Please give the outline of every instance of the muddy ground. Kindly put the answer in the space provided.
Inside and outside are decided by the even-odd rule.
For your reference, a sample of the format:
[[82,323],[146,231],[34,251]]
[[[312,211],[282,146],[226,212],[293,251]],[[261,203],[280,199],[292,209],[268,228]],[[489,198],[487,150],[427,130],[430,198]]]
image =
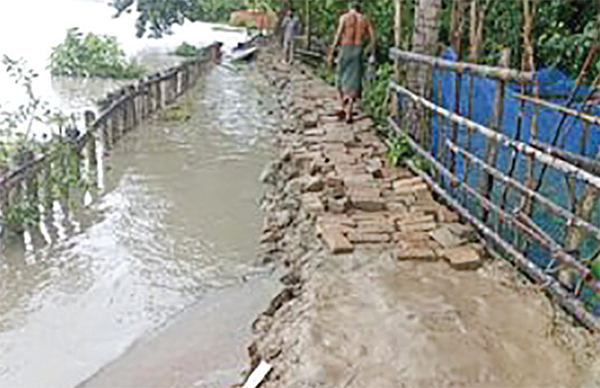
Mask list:
[[[411,202],[393,202],[395,186],[413,179],[407,171],[388,167],[380,144],[375,140],[346,144],[346,148],[331,145],[330,129],[337,125],[328,115],[335,110],[335,90],[313,75],[310,68],[297,63],[291,68],[282,64],[273,47],[261,51],[256,68],[268,82],[279,103],[279,112],[289,123],[274,135],[274,146],[281,154],[262,174],[268,190],[261,205],[266,213],[261,258],[267,262],[275,261],[290,271],[282,280],[286,288],[253,324],[255,341],[248,347],[253,368],[263,359],[274,367],[261,386],[266,388],[343,387],[562,387],[595,386],[595,340],[585,329],[578,327],[514,269],[501,259],[492,259],[473,239],[468,243],[479,248],[478,263],[462,267],[443,255],[438,242],[418,238],[434,230],[458,225],[456,218],[446,210],[435,209],[436,215],[408,228],[406,214],[430,217],[426,211],[410,210],[430,195],[416,182]],[[326,153],[333,148],[361,156],[352,162],[354,167],[379,159],[378,169],[366,168],[375,178],[387,210],[368,208],[379,205],[377,201],[358,202],[348,193],[349,199],[313,201],[311,195],[316,191],[322,200],[340,177],[346,190],[353,180],[337,161],[332,171],[320,157],[303,159],[307,154]],[[373,210],[379,211],[387,220],[393,215],[402,213],[404,218],[396,219],[396,230],[388,231],[380,222],[377,233],[357,234],[356,229],[331,237],[323,227],[324,217],[336,217],[339,228],[348,219],[355,223],[374,216]],[[372,122],[366,119],[344,129],[364,140],[367,132],[373,133]]]

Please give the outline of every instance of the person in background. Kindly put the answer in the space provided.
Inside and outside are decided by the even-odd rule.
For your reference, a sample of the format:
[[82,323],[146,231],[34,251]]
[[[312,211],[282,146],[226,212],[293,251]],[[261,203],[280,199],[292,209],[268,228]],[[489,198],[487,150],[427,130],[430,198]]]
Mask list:
[[336,48],[340,46],[337,74],[337,84],[339,96],[342,105],[342,109],[339,116],[342,121],[345,117],[347,123],[352,123],[353,119],[353,107],[356,100],[361,98],[362,90],[363,65],[362,62],[362,46],[364,37],[369,35],[371,46],[371,54],[369,60],[370,64],[375,62],[375,33],[372,24],[365,19],[361,12],[361,5],[359,1],[355,1],[351,3],[350,10],[340,17],[338,28],[333,44],[329,51],[327,60],[329,69],[331,69]]
[[300,25],[299,20],[297,16],[293,11],[288,12],[287,21],[285,18],[282,25],[283,29],[284,37],[284,43],[283,47],[284,51],[284,63],[292,64],[293,60],[294,52],[294,47],[295,39],[299,31]]
[[285,11],[285,15],[282,20],[280,27],[280,43],[282,48],[285,47],[285,32],[288,24],[290,23],[291,19],[291,12],[292,11],[289,10]]

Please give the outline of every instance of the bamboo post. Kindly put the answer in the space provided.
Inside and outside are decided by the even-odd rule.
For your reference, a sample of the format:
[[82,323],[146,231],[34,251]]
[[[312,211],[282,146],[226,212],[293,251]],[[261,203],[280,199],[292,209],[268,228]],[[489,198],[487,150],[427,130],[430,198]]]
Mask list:
[[112,149],[113,143],[114,145],[112,126],[113,128],[112,117],[106,116],[100,123],[100,129],[101,127],[100,133],[102,137],[103,150],[108,150]]
[[311,38],[312,40],[311,33],[311,2],[310,0],[306,0],[306,24],[305,29],[306,27],[307,43],[307,47],[310,51],[311,45]]
[[92,181],[92,186],[93,188],[97,187],[97,167],[98,165],[96,147],[97,133],[94,127],[95,121],[95,115],[93,111],[87,110],[84,114],[87,131],[90,136],[87,141],[86,154],[86,158],[88,162],[88,173],[89,177]]
[[[497,82],[494,103],[494,113],[493,111],[494,122],[492,129],[499,133],[503,132],[504,99],[505,95],[505,81],[499,80]],[[493,167],[496,163],[498,152],[498,145],[495,139],[488,139],[486,150],[485,159],[487,164]],[[483,195],[486,199],[490,199],[492,193],[494,180],[493,176],[488,174],[483,174],[482,188],[481,190]],[[504,67],[508,67],[510,63],[510,48],[505,48],[502,53],[501,66]],[[482,218],[485,223],[488,213],[486,209],[482,209]]]
[[[600,190],[592,185],[586,185],[584,192],[576,202],[575,207],[575,214],[588,222],[591,218],[594,211],[597,206]],[[583,231],[580,227],[570,227],[567,238],[567,248],[573,250],[577,249],[581,242],[584,236]],[[580,153],[585,156],[589,134],[589,121],[584,119],[583,120],[583,129],[580,141]],[[600,40],[600,0],[597,0],[597,20],[596,33],[597,41]],[[598,152],[596,156],[596,160],[600,160],[600,152]],[[593,86],[598,87],[598,78],[597,78]],[[598,258],[592,258],[595,260]]]
[[[54,161],[51,156],[45,164],[44,162],[42,173],[42,202],[44,213],[44,220],[51,220],[53,215],[54,194],[53,193],[54,190],[52,176],[52,169]],[[47,154],[48,147],[44,144],[44,154]]]
[[157,109],[161,110],[164,109],[165,105],[164,98],[163,83],[161,80],[161,75],[159,72],[157,75],[157,80],[155,85],[156,89],[157,102],[158,104]]
[[[399,50],[401,46],[401,26],[402,8],[402,0],[395,0],[395,10],[394,31],[395,45]],[[391,105],[391,112],[392,116],[397,117],[398,115],[398,97],[397,93],[392,93]],[[400,71],[399,66],[400,66],[398,58],[394,58],[394,79],[398,84],[400,81]]]
[[454,47],[455,50],[458,55],[459,61],[461,60],[461,48],[462,32],[464,24],[464,20],[465,0],[453,0],[452,7],[451,21],[450,36],[450,45]]
[[[454,108],[455,114],[460,115],[460,107],[461,89],[462,73],[455,73],[455,106]],[[452,141],[456,143],[458,135],[458,123],[452,123]],[[450,169],[453,174],[455,173],[456,165],[456,159],[453,153],[451,156],[451,164]]]

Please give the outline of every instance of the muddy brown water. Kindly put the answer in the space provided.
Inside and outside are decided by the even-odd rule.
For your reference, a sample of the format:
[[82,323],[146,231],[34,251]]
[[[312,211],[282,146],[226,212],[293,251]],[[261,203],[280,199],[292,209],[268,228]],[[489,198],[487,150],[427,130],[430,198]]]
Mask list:
[[[240,369],[246,366],[244,348],[252,319],[266,306],[278,287],[269,270],[255,263],[256,248],[263,219],[257,204],[262,190],[258,176],[269,157],[266,140],[277,119],[268,113],[268,103],[249,78],[219,67],[213,69],[185,98],[193,115],[187,122],[172,122],[156,119],[129,133],[106,158],[104,172],[105,193],[85,211],[78,224],[57,232],[61,240],[50,247],[27,253],[15,248],[9,251],[2,269],[0,288],[0,387],[71,387],[83,381],[122,354],[137,340],[135,348],[151,340],[138,339],[159,327],[172,342],[184,343],[196,337],[195,358],[187,360],[186,384],[206,380],[223,383],[239,379]],[[140,362],[152,362],[149,350],[140,352]],[[175,320],[176,332],[164,324]],[[201,362],[203,356],[212,363]]]

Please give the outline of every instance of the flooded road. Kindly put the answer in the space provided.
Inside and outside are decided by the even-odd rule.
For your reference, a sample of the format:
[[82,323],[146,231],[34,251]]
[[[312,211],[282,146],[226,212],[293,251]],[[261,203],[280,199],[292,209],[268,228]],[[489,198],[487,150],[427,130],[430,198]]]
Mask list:
[[[222,320],[211,318],[211,310],[222,304],[234,310],[231,300],[241,299],[233,290],[241,289],[248,306],[260,306],[244,315],[242,304],[238,316],[254,316],[268,304],[276,284],[265,269],[255,266],[254,258],[262,222],[257,202],[262,192],[258,177],[268,158],[266,138],[277,121],[265,108],[268,104],[250,81],[227,69],[214,67],[184,99],[193,114],[188,122],[172,122],[155,119],[126,135],[105,161],[105,194],[85,212],[73,235],[63,232],[63,241],[33,254],[9,254],[6,265],[2,267],[0,290],[0,387],[68,387],[76,385],[124,352],[137,338],[161,325],[199,300],[209,297],[205,315],[200,307],[193,313],[210,323],[212,338],[234,338],[239,335],[226,330],[247,330],[250,322],[236,325],[226,313],[219,313]],[[216,368],[230,367],[236,360],[229,358]],[[229,352],[243,358],[243,351]],[[244,340],[235,346],[244,346]]]

